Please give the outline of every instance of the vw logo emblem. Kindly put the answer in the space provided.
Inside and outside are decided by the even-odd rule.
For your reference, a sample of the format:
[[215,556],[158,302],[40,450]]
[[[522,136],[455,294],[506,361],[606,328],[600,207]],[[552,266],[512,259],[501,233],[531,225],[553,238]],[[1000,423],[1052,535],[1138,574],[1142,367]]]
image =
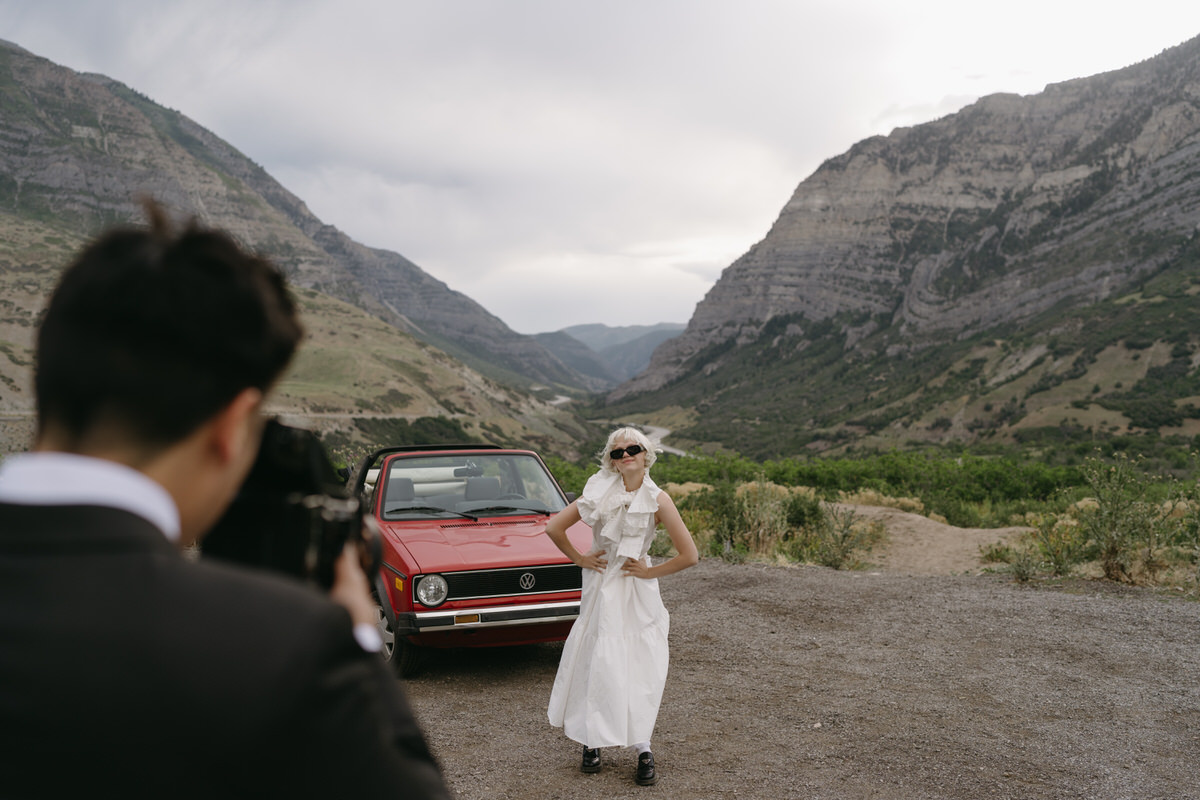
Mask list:
[[531,572],[526,572],[521,575],[519,579],[519,584],[522,590],[529,591],[534,587],[536,580],[535,576]]

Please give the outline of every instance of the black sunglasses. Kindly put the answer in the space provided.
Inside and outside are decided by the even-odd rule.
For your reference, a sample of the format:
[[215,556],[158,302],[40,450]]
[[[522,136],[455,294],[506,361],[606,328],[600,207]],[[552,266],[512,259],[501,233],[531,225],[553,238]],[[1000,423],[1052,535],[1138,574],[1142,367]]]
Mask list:
[[638,444],[634,444],[624,448],[617,448],[610,451],[609,454],[611,460],[617,460],[622,459],[626,453],[631,457],[643,452],[644,448]]

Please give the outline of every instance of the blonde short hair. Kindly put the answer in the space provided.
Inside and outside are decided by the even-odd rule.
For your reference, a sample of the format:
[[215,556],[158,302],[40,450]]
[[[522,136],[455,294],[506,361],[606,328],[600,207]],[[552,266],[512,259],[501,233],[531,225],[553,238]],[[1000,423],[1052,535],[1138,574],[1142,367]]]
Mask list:
[[609,436],[601,454],[601,469],[610,472],[615,472],[609,453],[615,447],[615,443],[620,440],[633,442],[641,446],[645,453],[645,467],[647,472],[656,460],[657,454],[662,449],[650,440],[643,432],[636,428],[630,427],[622,427],[613,431]]

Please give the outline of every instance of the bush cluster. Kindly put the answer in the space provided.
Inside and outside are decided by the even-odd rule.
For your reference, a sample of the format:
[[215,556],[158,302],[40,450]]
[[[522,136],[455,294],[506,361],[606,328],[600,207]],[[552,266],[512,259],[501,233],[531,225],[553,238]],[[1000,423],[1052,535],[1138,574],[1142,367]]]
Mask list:
[[762,480],[739,484],[727,480],[691,493],[677,501],[680,511],[702,554],[735,562],[751,559],[817,564],[838,569],[857,567],[882,536],[882,526],[860,520],[853,511],[821,500],[812,489],[785,487]]
[[715,486],[722,481],[747,482],[760,478],[787,487],[810,486],[824,499],[832,501],[841,494],[872,490],[886,495],[919,498],[929,513],[939,515],[955,526],[967,527],[990,527],[1007,525],[1012,516],[1043,509],[1059,492],[1085,484],[1079,466],[1055,465],[1012,455],[988,456],[965,454],[890,451],[849,458],[797,458],[759,463],[738,457],[686,458],[663,456],[654,468],[657,482],[696,482]]
[[1176,583],[1197,579],[1196,566],[1200,561],[1200,491],[1196,482],[1148,473],[1131,457],[1121,453],[1108,462],[1095,457],[1087,460],[1083,469],[1089,496],[1067,506],[1063,512],[1031,515],[1032,531],[1019,547],[992,553],[993,559],[1007,563],[1017,579],[1026,580],[1044,573],[1065,577],[1092,564],[1102,577],[1115,582],[1157,584],[1165,577]]
[[[1054,465],[1027,458],[927,452],[891,452],[836,459],[820,458],[759,462],[728,455],[695,458],[661,457],[653,470],[659,485],[674,484],[671,491],[703,555],[737,561],[753,558],[821,564],[837,568],[859,566],[883,533],[839,508],[837,502],[889,505],[963,527],[1030,526],[1030,535],[1015,545],[995,547],[984,557],[1003,564],[1020,581],[1046,574],[1061,576],[1083,573],[1123,582],[1150,583],[1200,581],[1200,496],[1195,458],[1157,471],[1111,442],[1077,465]],[[550,458],[549,465],[564,487],[576,492],[594,470]],[[655,554],[667,555],[671,548],[665,535]],[[676,494],[676,486],[693,490]]]

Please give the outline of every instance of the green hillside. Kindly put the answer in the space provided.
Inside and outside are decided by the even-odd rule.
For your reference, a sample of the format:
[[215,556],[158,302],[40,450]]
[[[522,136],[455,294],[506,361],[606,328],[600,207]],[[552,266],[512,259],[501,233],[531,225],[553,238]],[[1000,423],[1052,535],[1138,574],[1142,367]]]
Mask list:
[[[361,451],[371,446],[401,443],[415,420],[443,420],[442,428],[462,440],[522,445],[571,458],[578,457],[577,444],[594,436],[589,426],[568,411],[546,403],[530,393],[494,382],[434,347],[349,304],[310,289],[298,288],[296,294],[307,333],[296,360],[271,399],[271,410],[284,416],[289,422],[317,430],[340,452]],[[0,455],[27,448],[33,433],[33,347],[37,320],[60,271],[84,240],[71,230],[0,213]]]
[[[883,318],[879,330],[848,349],[844,331],[866,321],[834,318],[815,323],[797,317],[776,317],[757,341],[738,347],[732,340],[697,354],[687,364],[689,374],[663,389],[602,408],[608,416],[641,418],[677,428],[673,443],[700,449],[728,448],[756,458],[934,444],[983,445],[1091,442],[1116,436],[1171,437],[1189,441],[1200,435],[1200,247],[1193,245],[1156,275],[1109,299],[1083,308],[1052,309],[1019,326],[1000,326],[966,339],[939,342],[912,349],[889,349],[898,334]],[[724,356],[722,369],[707,375],[706,366]],[[679,419],[678,408],[693,410],[686,420]]]

